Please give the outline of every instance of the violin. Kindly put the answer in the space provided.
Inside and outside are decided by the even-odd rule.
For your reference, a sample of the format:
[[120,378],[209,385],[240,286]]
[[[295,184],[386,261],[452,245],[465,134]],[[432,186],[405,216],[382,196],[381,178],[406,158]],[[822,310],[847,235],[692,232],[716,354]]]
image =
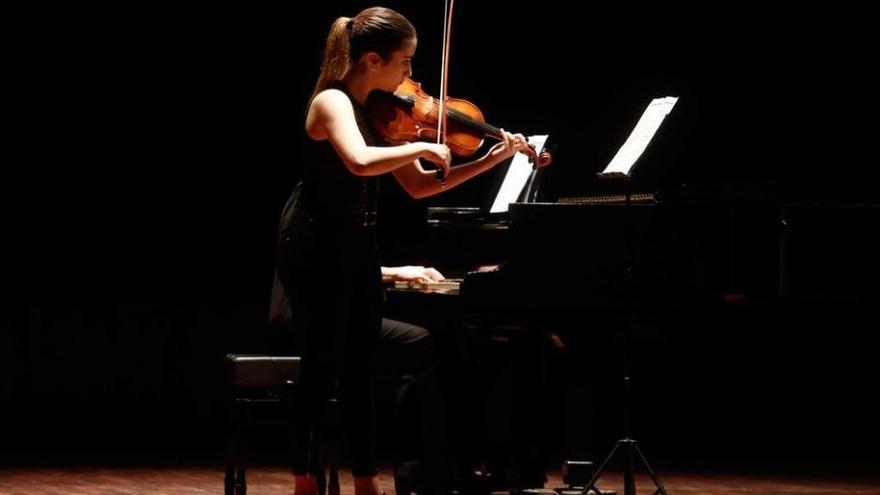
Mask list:
[[[445,143],[453,155],[461,157],[470,157],[483,145],[485,138],[503,139],[502,131],[497,127],[487,124],[481,110],[473,103],[463,99],[447,97],[444,104],[421,89],[421,84],[408,78],[392,93],[374,91],[368,103],[368,109],[374,127],[385,139],[392,143],[399,143],[420,140],[437,140],[441,105],[445,114]],[[552,157],[548,151],[535,152],[534,144],[522,152],[529,156],[531,162],[538,168],[551,164]]]

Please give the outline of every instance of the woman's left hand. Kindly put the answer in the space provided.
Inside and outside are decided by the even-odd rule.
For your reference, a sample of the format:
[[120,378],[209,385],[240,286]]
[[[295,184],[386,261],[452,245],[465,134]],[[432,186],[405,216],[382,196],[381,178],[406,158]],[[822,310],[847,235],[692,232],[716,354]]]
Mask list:
[[525,149],[528,148],[528,140],[521,134],[513,134],[501,129],[502,135],[502,140],[490,148],[489,155],[496,157],[501,161],[511,157],[516,153]]

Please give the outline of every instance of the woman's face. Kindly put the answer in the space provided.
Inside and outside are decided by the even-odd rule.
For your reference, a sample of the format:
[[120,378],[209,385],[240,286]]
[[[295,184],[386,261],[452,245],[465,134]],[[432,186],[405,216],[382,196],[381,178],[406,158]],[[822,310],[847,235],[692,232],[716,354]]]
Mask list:
[[378,88],[388,92],[392,92],[407,78],[412,76],[412,60],[416,51],[417,39],[413,38],[404,42],[403,46],[399,49],[393,52],[388,59],[384,59],[377,67],[378,75]]

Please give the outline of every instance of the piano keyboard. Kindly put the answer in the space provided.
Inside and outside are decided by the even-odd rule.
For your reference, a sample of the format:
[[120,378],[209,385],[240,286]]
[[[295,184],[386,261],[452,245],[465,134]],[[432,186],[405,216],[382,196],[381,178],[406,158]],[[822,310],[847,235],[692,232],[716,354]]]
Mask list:
[[[626,202],[626,195],[620,194],[612,194],[610,195],[602,195],[578,197],[560,197],[558,203],[575,204],[622,204]],[[655,201],[655,195],[652,193],[631,194],[630,201],[633,203],[647,203]]]
[[395,291],[396,290],[436,291],[439,292],[455,292],[459,290],[462,279],[458,278],[450,278],[440,282],[421,283],[410,281],[395,281],[394,286]]

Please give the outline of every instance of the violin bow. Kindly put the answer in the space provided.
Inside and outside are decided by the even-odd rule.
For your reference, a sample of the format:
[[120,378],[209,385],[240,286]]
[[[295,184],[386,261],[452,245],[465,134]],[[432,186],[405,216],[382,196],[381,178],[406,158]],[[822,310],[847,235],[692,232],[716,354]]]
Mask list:
[[[448,65],[451,40],[451,27],[454,4],[454,0],[445,0],[444,4],[443,49],[441,60],[441,79],[438,116],[437,144],[446,144],[447,118],[446,106],[448,91]],[[445,185],[446,181],[446,176],[440,169],[437,174],[437,180]]]
[[[447,122],[447,112],[446,105],[448,97],[448,65],[451,41],[452,25],[452,19],[455,0],[445,0],[444,4],[443,49],[441,64],[441,79],[438,117],[437,144],[446,144]],[[552,156],[548,150],[543,150],[541,154],[532,153],[532,160],[536,168],[550,164],[552,161]],[[446,184],[446,178],[441,169],[437,171],[437,180],[444,185]]]

